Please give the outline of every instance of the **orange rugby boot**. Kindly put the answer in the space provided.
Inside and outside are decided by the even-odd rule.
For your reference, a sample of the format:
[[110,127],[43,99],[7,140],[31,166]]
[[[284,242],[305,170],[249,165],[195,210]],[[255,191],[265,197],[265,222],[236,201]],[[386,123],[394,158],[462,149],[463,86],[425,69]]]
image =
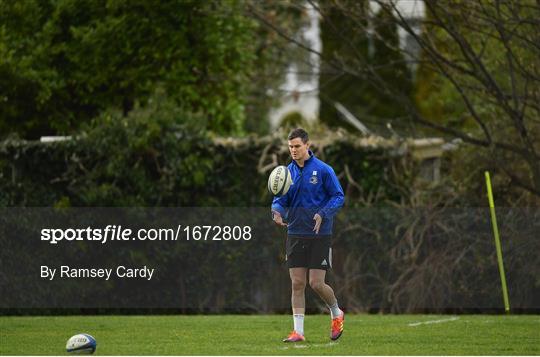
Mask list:
[[299,334],[295,331],[292,331],[287,338],[283,339],[283,342],[300,342],[305,341],[305,337],[304,336]]
[[331,340],[335,341],[336,340],[342,335],[344,328],[344,313],[345,312],[341,311],[341,315],[333,319],[332,318],[331,327],[331,332],[330,336]]

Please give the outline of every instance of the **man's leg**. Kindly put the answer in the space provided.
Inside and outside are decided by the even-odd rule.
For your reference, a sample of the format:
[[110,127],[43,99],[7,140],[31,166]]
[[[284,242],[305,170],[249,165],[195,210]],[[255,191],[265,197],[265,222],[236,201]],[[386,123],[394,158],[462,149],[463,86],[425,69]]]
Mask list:
[[344,313],[339,308],[333,289],[328,285],[325,282],[326,271],[322,269],[310,269],[309,274],[309,283],[311,287],[321,298],[327,305],[331,312],[332,321],[331,332],[331,340],[337,340],[341,336],[343,329]]
[[304,332],[305,297],[305,289],[307,281],[307,268],[298,267],[296,268],[290,268],[289,271],[291,282],[292,291],[291,296],[291,302],[294,325],[294,332],[285,340],[292,342],[298,340],[294,335],[295,333],[301,335],[303,338]]
[[305,289],[307,281],[307,260],[306,251],[307,245],[305,241],[301,239],[288,236],[286,244],[286,258],[289,269],[289,273],[291,281],[291,303],[293,315],[294,329],[288,337],[282,341],[287,342],[295,342],[304,341],[304,324],[305,302]]
[[337,303],[337,299],[336,298],[333,290],[330,286],[325,283],[326,270],[318,269],[310,269],[309,274],[309,282],[310,286],[321,298],[329,307]]
[[289,271],[291,282],[292,292],[291,299],[291,303],[293,314],[305,314],[305,289],[307,281],[307,268],[297,267],[299,268],[290,268]]

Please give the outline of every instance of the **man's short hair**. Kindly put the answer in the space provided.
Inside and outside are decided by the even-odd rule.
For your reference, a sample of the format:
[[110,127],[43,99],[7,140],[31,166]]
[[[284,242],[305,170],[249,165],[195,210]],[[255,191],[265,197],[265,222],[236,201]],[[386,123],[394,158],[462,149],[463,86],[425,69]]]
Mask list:
[[308,134],[304,129],[300,128],[295,128],[297,129],[292,130],[288,136],[288,140],[292,140],[296,138],[300,138],[304,144],[308,142],[309,138]]

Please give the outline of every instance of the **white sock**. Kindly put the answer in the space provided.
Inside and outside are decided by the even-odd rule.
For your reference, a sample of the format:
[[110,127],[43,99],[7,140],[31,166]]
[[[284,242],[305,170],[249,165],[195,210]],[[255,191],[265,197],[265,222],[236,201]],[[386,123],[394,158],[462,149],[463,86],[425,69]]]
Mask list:
[[298,334],[303,335],[304,335],[304,314],[293,314],[294,325],[294,329]]
[[332,305],[328,305],[329,308],[331,313],[331,318],[333,319],[341,315],[342,312],[339,307],[337,301]]

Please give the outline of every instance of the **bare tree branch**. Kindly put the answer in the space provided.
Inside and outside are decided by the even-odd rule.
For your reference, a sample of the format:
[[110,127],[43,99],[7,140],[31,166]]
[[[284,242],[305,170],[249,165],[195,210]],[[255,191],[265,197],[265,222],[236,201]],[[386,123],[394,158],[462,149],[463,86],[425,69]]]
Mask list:
[[[350,75],[367,83],[385,98],[389,98],[407,111],[409,120],[476,146],[513,154],[508,166],[515,160],[520,160],[531,171],[513,172],[505,167],[507,176],[518,186],[538,196],[540,189],[540,161],[538,145],[540,132],[540,95],[539,86],[540,72],[540,31],[533,31],[540,23],[536,14],[540,14],[540,4],[524,3],[515,1],[501,2],[461,2],[453,5],[446,1],[425,1],[428,17],[414,20],[422,22],[423,32],[419,33],[400,10],[395,1],[379,0],[351,5],[338,2],[330,4],[306,0],[342,43],[347,55],[324,58],[324,54],[307,46],[266,20],[254,7],[250,7],[250,14],[291,43],[320,57],[322,65],[337,73],[325,83],[335,80],[341,75]],[[425,118],[412,97],[380,75],[381,71],[405,64],[418,65],[448,82],[464,104],[466,111],[462,117],[470,117],[479,128],[471,132],[450,126],[433,118]],[[384,45],[389,50],[406,55],[405,59],[392,60],[382,63],[373,63],[344,30],[341,23],[333,23],[329,18],[330,8],[354,23],[355,36],[368,36]],[[372,3],[377,3],[385,14],[384,18],[385,24],[398,26],[414,40],[423,53],[423,57],[407,51],[393,40],[389,41],[370,26],[374,14],[366,7]]]

